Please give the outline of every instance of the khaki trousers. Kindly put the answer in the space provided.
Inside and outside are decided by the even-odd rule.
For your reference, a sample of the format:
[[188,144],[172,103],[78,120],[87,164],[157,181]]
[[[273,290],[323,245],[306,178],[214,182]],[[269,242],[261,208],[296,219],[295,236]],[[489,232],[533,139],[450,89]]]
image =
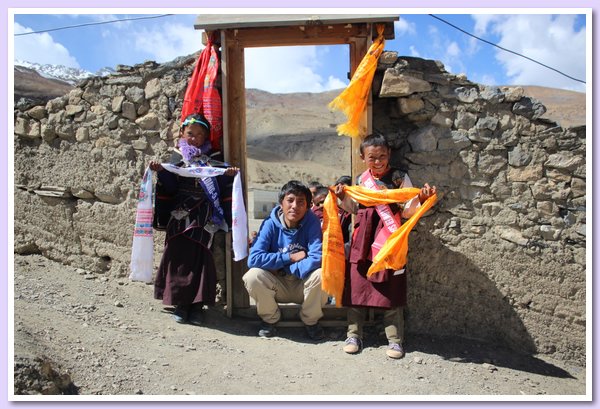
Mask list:
[[327,294],[321,290],[321,269],[314,270],[306,279],[302,280],[292,275],[282,275],[258,268],[251,268],[243,277],[244,284],[250,296],[256,302],[257,314],[264,322],[274,324],[280,320],[281,314],[278,303],[293,303],[302,304],[299,316],[304,325],[315,325],[323,315],[322,308],[327,300]]
[[[383,319],[383,324],[385,329],[385,333],[388,341],[402,344],[404,337],[404,326],[403,307],[397,307],[395,308],[384,310]],[[368,308],[359,308],[347,307],[347,318],[348,324],[347,337],[354,337],[362,340],[363,336],[363,332],[364,322]]]

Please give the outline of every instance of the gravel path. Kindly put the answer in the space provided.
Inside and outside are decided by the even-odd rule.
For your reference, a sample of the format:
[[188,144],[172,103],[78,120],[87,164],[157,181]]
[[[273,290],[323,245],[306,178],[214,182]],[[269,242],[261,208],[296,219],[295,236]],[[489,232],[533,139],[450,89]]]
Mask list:
[[177,325],[159,301],[152,299],[152,286],[88,273],[83,270],[61,265],[37,255],[23,256],[15,255],[14,291],[14,332],[15,394],[76,392],[80,395],[172,395],[200,395],[195,399],[202,400],[211,395],[249,395],[249,400],[259,399],[258,395],[302,395],[299,399],[306,399],[311,395],[323,395],[324,401],[340,394],[343,401],[350,395],[391,395],[388,400],[403,400],[412,396],[448,395],[449,400],[465,395],[484,395],[481,399],[494,399],[494,395],[521,397],[528,395],[547,395],[552,399],[565,399],[567,395],[579,395],[575,399],[584,399],[586,392],[586,369],[540,356],[522,356],[501,348],[465,340],[408,334],[406,345],[407,354],[403,360],[391,360],[385,356],[384,338],[378,326],[368,327],[364,352],[354,356],[344,354],[341,349],[345,333],[344,328],[326,328],[327,340],[317,343],[307,340],[302,328],[282,327],[274,339],[257,338],[255,323],[244,319],[229,319],[216,310],[207,310],[205,326]]

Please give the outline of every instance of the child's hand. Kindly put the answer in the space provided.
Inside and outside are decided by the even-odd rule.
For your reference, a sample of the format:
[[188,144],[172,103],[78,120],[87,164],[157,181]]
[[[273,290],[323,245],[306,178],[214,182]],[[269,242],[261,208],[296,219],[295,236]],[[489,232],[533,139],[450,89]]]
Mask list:
[[341,200],[343,200],[345,196],[344,186],[345,186],[344,184],[340,183],[335,186],[335,190],[334,192],[337,197]]
[[224,174],[227,176],[234,176],[238,173],[240,169],[237,167],[231,167],[227,168]]
[[153,171],[161,171],[164,169],[160,162],[152,161],[149,164],[150,169]]
[[307,255],[305,251],[300,251],[290,254],[290,260],[293,262],[297,262],[305,258],[306,258]]
[[248,245],[251,246],[254,241],[255,240],[257,236],[257,232],[256,231],[252,231],[250,237],[248,239]]
[[437,193],[437,189],[436,186],[430,187],[426,182],[424,186],[419,193],[419,200],[421,204],[425,202],[429,197]]

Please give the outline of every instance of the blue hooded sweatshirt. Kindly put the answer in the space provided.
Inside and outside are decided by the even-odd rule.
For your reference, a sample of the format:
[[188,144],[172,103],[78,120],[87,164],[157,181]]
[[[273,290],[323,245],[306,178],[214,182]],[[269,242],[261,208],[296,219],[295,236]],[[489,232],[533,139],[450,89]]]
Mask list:
[[[320,220],[308,209],[297,228],[287,228],[283,220],[281,206],[276,206],[271,212],[270,216],[263,221],[256,238],[250,250],[248,261],[248,268],[259,268],[272,271],[283,270],[286,274],[291,274],[301,279],[305,279],[315,270],[321,267],[322,251],[322,234]],[[304,250],[308,256],[294,264],[290,259],[290,254]]]

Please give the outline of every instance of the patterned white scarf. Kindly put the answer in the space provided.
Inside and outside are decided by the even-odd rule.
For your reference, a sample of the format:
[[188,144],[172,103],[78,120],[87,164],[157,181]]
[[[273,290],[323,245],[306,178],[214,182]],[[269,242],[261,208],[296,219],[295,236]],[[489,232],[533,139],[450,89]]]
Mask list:
[[[152,225],[153,189],[152,178],[153,172],[147,167],[142,181],[138,201],[132,247],[132,251],[130,267],[131,271],[129,278],[135,281],[151,282],[154,267],[153,262],[153,232]],[[244,205],[240,171],[234,177],[232,196],[232,230],[234,261],[239,261],[248,256],[247,235],[247,217]],[[219,176],[224,174],[227,169],[203,166],[180,168],[171,164],[162,164],[163,168],[184,177],[206,178]]]

